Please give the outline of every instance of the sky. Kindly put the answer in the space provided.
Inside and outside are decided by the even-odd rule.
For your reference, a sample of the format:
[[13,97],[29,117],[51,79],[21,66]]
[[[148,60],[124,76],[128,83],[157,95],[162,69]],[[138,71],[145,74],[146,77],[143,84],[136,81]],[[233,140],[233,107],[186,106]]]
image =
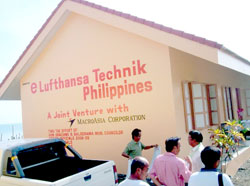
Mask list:
[[[250,3],[249,0],[173,0],[88,0],[91,2],[145,19],[179,30],[217,42],[244,58],[250,61],[250,54],[249,50],[250,38],[250,26],[249,22],[250,14],[249,8]],[[0,83],[15,63],[46,20],[61,0],[0,0]],[[0,101],[0,124],[7,124],[22,123],[21,105],[21,101]]]

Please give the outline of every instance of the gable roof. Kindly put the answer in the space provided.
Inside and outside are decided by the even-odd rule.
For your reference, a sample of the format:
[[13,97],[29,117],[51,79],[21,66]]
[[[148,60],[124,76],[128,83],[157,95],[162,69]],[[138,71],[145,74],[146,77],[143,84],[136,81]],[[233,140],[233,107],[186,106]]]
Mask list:
[[94,3],[91,3],[87,1],[81,0],[70,0],[74,2],[75,2],[94,8],[114,15],[119,16],[126,19],[154,28],[165,32],[179,36],[193,41],[219,49],[223,46],[222,45],[210,40],[208,40],[204,38],[196,36],[192,34],[186,33],[182,31],[178,30],[150,21],[128,14],[101,6]]
[[[69,13],[76,11],[71,9],[67,8],[67,3],[75,3],[79,6],[90,7],[92,11],[96,10],[106,14],[118,17],[118,18],[127,20],[132,22],[138,24],[175,36],[200,44],[204,46],[210,47],[218,50],[223,49],[227,51],[223,45],[213,41],[200,37],[178,30],[140,18],[121,12],[111,9],[83,0],[62,0],[46,21],[42,26],[38,32],[34,37],[21,55],[3,80],[0,85],[0,99],[11,100],[20,100],[20,81],[22,77],[35,59],[35,58],[41,51],[45,46],[48,41],[53,37],[53,35],[57,30],[63,23]],[[236,54],[230,51],[233,56],[241,59],[247,61]]]

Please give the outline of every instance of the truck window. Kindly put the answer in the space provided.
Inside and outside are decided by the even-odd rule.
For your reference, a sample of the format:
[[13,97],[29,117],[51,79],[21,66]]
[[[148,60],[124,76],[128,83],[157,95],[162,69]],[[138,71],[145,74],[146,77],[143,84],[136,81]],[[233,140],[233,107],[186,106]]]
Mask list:
[[16,172],[13,162],[10,157],[9,157],[7,161],[7,174],[14,175],[16,175]]
[[66,152],[64,147],[65,145],[65,144],[61,142],[56,142],[54,143],[41,145],[30,148],[20,151],[19,152],[17,156],[20,163],[23,168],[27,168],[31,166],[45,162],[56,160],[66,156]]
[[66,150],[65,148],[67,156],[72,157],[74,157],[74,154],[66,148]]

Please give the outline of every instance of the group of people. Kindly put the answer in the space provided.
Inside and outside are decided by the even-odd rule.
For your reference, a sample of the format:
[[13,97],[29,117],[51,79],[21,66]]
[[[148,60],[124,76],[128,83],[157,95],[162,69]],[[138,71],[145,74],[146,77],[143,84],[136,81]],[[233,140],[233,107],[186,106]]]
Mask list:
[[165,140],[165,148],[166,152],[157,156],[153,163],[152,169],[148,172],[149,168],[149,163],[147,159],[142,156],[142,149],[148,149],[159,146],[157,144],[146,146],[141,143],[141,129],[134,129],[132,132],[132,140],[126,147],[122,155],[127,158],[132,159],[130,176],[120,183],[119,186],[150,186],[145,180],[148,175],[156,186],[182,186],[186,185],[191,186],[234,186],[228,175],[219,173],[217,170],[220,162],[221,152],[219,148],[212,146],[204,147],[202,143],[203,139],[202,133],[196,130],[189,132],[188,141],[189,144],[192,148],[189,155],[182,159],[176,156],[179,154],[181,146],[179,137],[172,137]]

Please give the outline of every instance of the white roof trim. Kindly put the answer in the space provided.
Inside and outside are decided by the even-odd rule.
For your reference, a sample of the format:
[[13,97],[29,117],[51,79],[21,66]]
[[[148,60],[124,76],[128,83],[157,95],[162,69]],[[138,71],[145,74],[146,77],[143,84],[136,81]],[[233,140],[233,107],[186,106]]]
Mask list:
[[249,76],[250,74],[250,62],[234,53],[226,48],[224,46],[222,49],[218,50],[218,64],[244,74]]

